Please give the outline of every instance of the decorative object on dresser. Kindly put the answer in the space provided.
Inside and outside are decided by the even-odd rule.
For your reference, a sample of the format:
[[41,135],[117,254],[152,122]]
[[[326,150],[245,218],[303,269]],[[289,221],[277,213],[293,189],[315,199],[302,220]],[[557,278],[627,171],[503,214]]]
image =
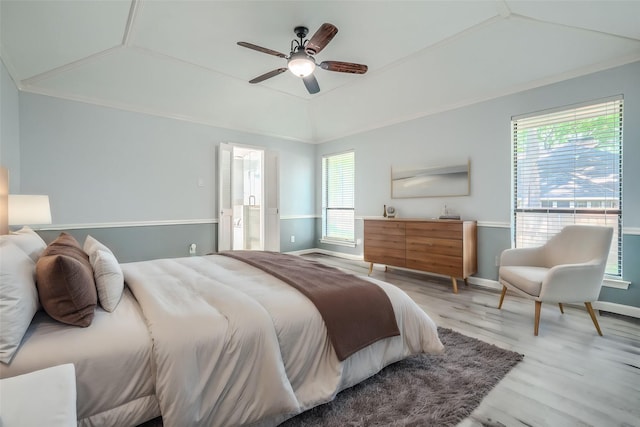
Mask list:
[[448,209],[446,203],[443,207],[441,215],[437,218],[443,220],[443,219],[452,220],[459,220],[462,218],[458,215],[457,215],[450,213]]
[[454,293],[458,293],[457,278],[462,278],[467,285],[467,277],[477,272],[477,221],[447,220],[400,219],[364,219],[364,260],[370,263],[369,274],[371,274],[374,263],[406,268],[450,276]]

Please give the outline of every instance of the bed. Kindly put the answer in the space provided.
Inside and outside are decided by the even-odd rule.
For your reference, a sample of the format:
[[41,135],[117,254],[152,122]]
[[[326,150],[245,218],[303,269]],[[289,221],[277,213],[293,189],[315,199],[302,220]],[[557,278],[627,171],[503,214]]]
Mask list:
[[[385,366],[413,354],[442,352],[435,324],[406,294],[393,285],[368,278],[364,279],[383,291],[390,301],[400,334],[376,341],[341,360],[336,353],[322,316],[314,304],[297,289],[261,269],[229,256],[211,255],[118,264],[118,271],[107,277],[121,282],[109,296],[95,279],[98,302],[118,294],[117,303],[109,312],[96,302],[91,325],[80,327],[63,324],[42,310],[37,310],[8,363],[0,363],[0,379],[64,363],[74,363],[76,370],[78,420],[80,426],[135,425],[161,415],[165,426],[204,425],[208,426],[229,425],[273,426],[303,411],[333,399],[337,393],[375,374]],[[109,248],[84,243],[90,263]],[[93,264],[95,278],[105,269]],[[10,246],[0,240],[0,250]]]

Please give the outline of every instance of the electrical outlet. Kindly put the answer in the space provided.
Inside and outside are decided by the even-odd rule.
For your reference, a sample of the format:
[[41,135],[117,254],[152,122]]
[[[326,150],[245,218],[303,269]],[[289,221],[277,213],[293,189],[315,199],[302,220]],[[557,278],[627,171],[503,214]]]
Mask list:
[[295,235],[291,235],[290,237],[290,241],[291,243],[295,243]]
[[195,255],[196,253],[197,245],[195,243],[191,243],[189,247],[189,254],[191,255]]
[[362,245],[361,244],[361,239],[356,239],[356,246]]
[[495,265],[497,268],[500,264],[499,256],[495,256]]

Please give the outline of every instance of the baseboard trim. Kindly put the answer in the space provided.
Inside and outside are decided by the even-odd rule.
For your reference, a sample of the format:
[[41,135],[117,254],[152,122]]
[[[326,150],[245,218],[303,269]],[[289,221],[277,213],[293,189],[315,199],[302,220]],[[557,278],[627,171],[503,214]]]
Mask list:
[[[594,309],[636,318],[640,318],[640,307],[636,307],[604,301],[596,301],[592,303]],[[502,286],[498,281],[475,277],[469,277],[468,282],[472,284],[496,290],[501,290]]]
[[640,318],[640,307],[631,306],[615,303],[604,301],[596,301],[592,303],[594,309],[622,315],[628,316],[636,318]]
[[362,255],[357,255],[349,254],[318,248],[310,248],[312,249],[307,249],[295,251],[288,252],[286,253],[297,255],[301,255],[313,253],[319,253],[345,259],[356,261],[360,261],[364,262]]
[[[640,318],[640,307],[631,306],[604,301],[595,301],[592,305],[594,309],[636,318]],[[317,248],[307,249],[289,252],[290,254],[301,255],[312,253],[318,253],[356,261],[360,261],[364,262],[362,255],[355,255],[349,254]],[[467,281],[471,284],[495,290],[501,290],[502,288],[498,281],[494,280],[471,276]],[[394,268],[404,270],[415,272],[417,270],[412,270],[394,267]]]
[[502,285],[500,285],[498,281],[471,276],[466,280],[471,284],[472,284],[496,290],[500,290],[502,289]]

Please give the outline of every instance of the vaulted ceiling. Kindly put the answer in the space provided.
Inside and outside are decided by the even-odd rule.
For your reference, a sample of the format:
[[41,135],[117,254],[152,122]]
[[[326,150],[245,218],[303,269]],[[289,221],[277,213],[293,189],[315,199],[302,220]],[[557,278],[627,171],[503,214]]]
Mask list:
[[[20,90],[107,106],[312,143],[325,141],[611,67],[640,60],[640,1],[535,1],[513,0],[435,1],[232,1],[138,0],[46,1],[0,0],[0,56]],[[238,46],[240,40],[288,54],[296,25],[309,27],[309,37],[326,21],[340,29],[336,36],[316,57],[316,61],[335,60],[367,64],[370,70],[362,76],[318,69],[314,71],[322,91],[310,95],[299,78],[287,72],[257,84],[247,83],[254,77],[286,65],[287,60]]]

